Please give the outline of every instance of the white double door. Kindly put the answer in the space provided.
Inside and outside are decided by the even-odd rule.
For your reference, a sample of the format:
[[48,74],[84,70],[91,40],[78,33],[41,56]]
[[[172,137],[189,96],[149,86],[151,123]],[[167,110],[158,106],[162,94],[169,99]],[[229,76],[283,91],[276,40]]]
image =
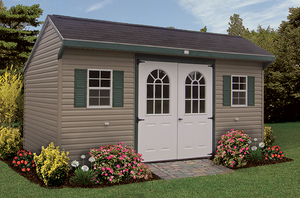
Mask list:
[[139,64],[139,73],[138,120],[138,152],[142,154],[145,162],[178,159],[202,157],[208,156],[212,151],[212,68],[207,65],[148,61]]

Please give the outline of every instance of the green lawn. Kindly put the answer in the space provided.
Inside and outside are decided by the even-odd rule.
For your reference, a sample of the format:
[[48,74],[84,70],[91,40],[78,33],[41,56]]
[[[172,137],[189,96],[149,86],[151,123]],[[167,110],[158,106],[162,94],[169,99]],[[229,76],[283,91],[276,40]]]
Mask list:
[[4,163],[0,160],[0,196],[3,197],[90,197],[181,197],[272,197],[300,197],[300,142],[300,122],[287,123],[269,124],[266,125],[271,126],[275,136],[277,137],[274,145],[279,145],[282,149],[286,157],[294,159],[294,161],[275,165],[264,166],[238,170],[233,173],[219,175],[205,176],[164,181],[163,180],[133,184],[117,186],[99,189],[72,189],[68,188],[60,189],[48,189],[42,188],[35,184],[31,183],[13,171]]

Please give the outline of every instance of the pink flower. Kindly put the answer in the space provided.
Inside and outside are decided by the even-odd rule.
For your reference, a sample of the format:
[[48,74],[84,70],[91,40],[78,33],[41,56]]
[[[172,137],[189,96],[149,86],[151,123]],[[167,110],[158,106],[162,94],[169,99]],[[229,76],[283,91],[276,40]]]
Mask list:
[[120,168],[120,165],[118,163],[117,168]]
[[109,174],[105,173],[105,177],[106,176]]
[[120,177],[122,174],[122,172],[119,172]]
[[102,167],[102,171],[105,171],[105,167]]
[[113,170],[110,170],[110,173],[113,173]]

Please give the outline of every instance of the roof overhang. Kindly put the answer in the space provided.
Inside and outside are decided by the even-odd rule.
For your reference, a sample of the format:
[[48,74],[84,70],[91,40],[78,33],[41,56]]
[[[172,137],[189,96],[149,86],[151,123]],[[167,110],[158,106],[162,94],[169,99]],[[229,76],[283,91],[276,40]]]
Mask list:
[[194,57],[208,58],[219,59],[233,59],[258,61],[263,62],[264,69],[270,64],[275,61],[275,56],[270,56],[250,54],[228,53],[224,52],[206,51],[197,50],[193,49],[183,49],[154,46],[139,45],[119,43],[99,42],[92,41],[78,40],[64,39],[58,54],[58,59],[61,59],[63,55],[66,48],[69,47],[90,48],[95,49],[99,49],[114,50],[130,52],[141,53],[160,54],[177,56]]

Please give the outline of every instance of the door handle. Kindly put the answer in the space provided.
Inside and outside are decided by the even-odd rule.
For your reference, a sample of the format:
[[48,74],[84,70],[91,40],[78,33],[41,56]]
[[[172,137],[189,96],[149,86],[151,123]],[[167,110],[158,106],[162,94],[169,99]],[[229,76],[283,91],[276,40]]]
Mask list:
[[140,123],[138,122],[143,121],[146,119],[141,119],[138,117],[136,117],[136,123]]
[[179,121],[183,120],[183,118],[178,118]]

